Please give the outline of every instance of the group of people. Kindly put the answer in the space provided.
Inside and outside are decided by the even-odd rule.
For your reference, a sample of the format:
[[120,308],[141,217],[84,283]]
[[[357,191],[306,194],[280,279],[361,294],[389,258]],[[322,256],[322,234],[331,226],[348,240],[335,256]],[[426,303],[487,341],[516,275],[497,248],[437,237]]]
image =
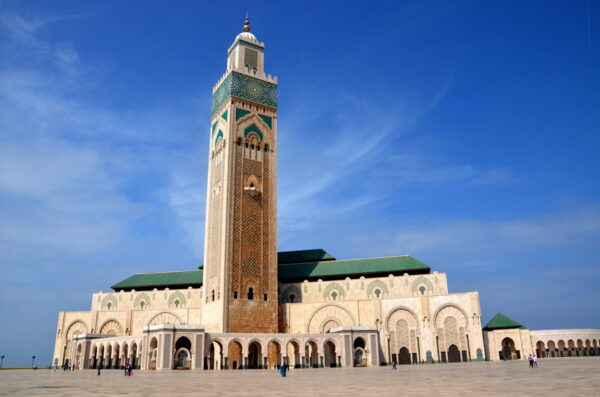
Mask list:
[[124,371],[124,375],[127,376],[131,376],[133,372],[133,367],[130,365],[128,364],[123,367]]
[[528,356],[529,366],[531,368],[533,368],[538,366],[537,357],[535,354],[531,354]]

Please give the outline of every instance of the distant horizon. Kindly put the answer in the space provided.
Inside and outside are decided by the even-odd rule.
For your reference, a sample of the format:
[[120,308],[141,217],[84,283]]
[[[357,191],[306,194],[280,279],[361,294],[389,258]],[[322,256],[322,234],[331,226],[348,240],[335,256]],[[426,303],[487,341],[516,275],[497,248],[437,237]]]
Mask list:
[[33,354],[39,366],[51,362],[59,311],[90,311],[91,295],[137,273],[197,269],[203,262],[205,196],[212,87],[225,71],[227,50],[240,30],[247,10],[253,32],[265,46],[265,72],[279,78],[278,209],[278,251],[322,248],[339,259],[409,255],[448,277],[449,292],[479,291],[484,325],[499,312],[531,329],[600,328],[600,245],[600,158],[600,72],[600,7],[586,2],[508,2],[486,3],[415,1],[339,4],[332,1],[302,4],[233,1],[226,6],[197,2],[159,2],[104,4],[66,0],[59,3],[7,0],[0,11],[0,310],[7,324],[0,331],[0,355],[6,355],[2,367],[30,365]]

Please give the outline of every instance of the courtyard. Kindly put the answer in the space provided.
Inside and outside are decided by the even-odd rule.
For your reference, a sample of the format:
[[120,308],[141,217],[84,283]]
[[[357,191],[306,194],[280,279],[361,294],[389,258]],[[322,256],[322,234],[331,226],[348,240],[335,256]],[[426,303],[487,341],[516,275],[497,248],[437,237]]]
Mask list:
[[404,395],[439,396],[504,396],[508,395],[529,396],[559,395],[564,396],[588,396],[600,394],[600,358],[542,359],[537,369],[529,369],[526,361],[491,362],[454,364],[399,366],[395,371],[390,367],[291,370],[286,378],[281,378],[275,371],[259,370],[225,371],[138,371],[131,377],[125,377],[120,370],[104,370],[99,377],[94,370],[69,372],[44,370],[0,370],[0,395],[47,396],[85,396],[90,395],[113,396],[163,396],[167,395],[190,396],[282,396],[395,396]]

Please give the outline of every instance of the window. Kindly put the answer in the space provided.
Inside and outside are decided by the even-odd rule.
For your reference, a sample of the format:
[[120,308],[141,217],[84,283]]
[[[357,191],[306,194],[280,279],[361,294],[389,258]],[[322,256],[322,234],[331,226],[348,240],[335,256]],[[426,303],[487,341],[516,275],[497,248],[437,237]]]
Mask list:
[[212,301],[216,300],[215,299],[215,292],[216,291],[212,290]]
[[234,291],[233,295],[234,299],[238,299],[238,292],[236,291]]
[[268,296],[265,292],[264,296],[264,300],[267,301],[268,300]]
[[292,304],[293,302],[294,304],[296,297],[293,293],[289,295],[289,300]]
[[245,50],[244,54],[245,58],[245,65],[250,69],[256,70],[258,65],[258,51],[245,47],[244,50]]
[[144,309],[145,303],[146,302],[142,301],[140,303],[140,308],[143,309]]
[[112,303],[109,302],[106,307],[107,307],[107,310],[111,310],[112,306]]
[[254,292],[253,288],[251,286],[248,290],[248,294],[247,295],[249,300],[253,300]]
[[422,296],[423,295],[424,295],[426,291],[426,288],[423,286],[421,286],[420,285],[419,290]]
[[336,291],[332,291],[331,294],[331,298],[335,301],[338,295]]
[[379,289],[375,289],[374,294],[375,292],[376,297],[379,298],[381,294],[381,290]]
[[175,308],[178,308],[180,304],[180,301],[179,300],[175,300],[175,303],[174,301]]

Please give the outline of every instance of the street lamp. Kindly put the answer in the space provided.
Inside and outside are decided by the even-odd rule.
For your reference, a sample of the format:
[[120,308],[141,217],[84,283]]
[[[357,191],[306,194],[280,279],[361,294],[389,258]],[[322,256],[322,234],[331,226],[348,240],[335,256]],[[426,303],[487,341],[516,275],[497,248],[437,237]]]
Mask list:
[[5,355],[1,355],[0,358],[0,368],[2,368],[2,364],[5,357]]
[[32,355],[32,369],[34,367],[34,363],[36,358],[35,354],[33,357]]

